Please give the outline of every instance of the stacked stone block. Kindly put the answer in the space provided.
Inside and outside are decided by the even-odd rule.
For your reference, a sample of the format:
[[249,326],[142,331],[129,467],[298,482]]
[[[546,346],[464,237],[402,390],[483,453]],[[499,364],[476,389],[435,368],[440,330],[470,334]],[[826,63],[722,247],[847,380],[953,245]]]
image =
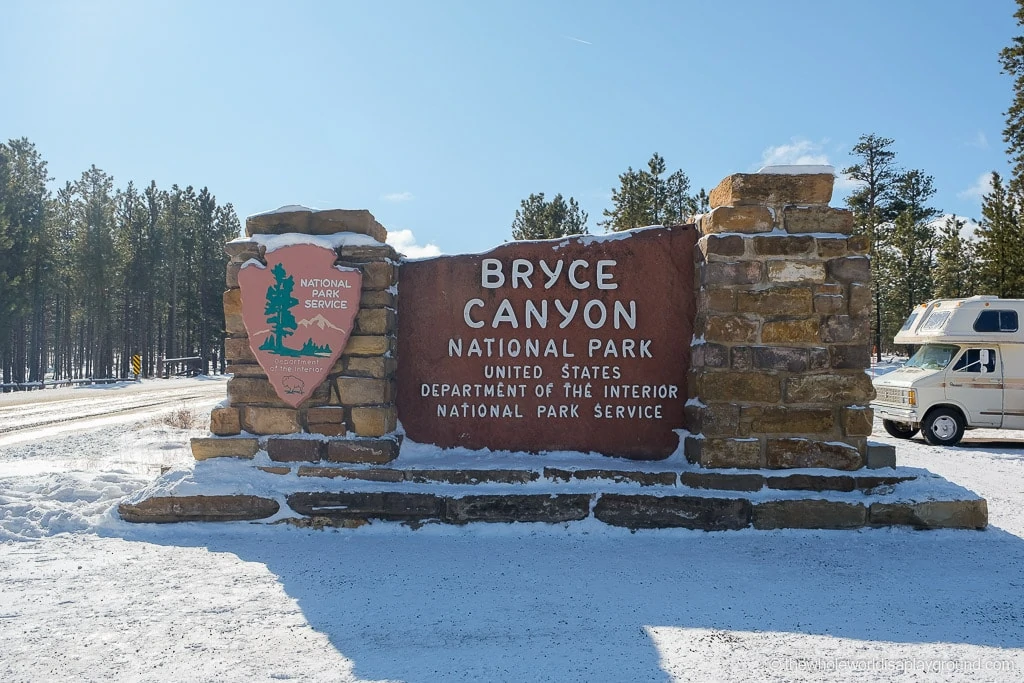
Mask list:
[[875,394],[866,370],[870,363],[870,268],[867,239],[852,236],[852,213],[829,207],[834,179],[831,173],[791,174],[732,174],[710,193],[711,212],[701,217],[696,269],[698,300],[692,360],[690,395],[687,414],[691,434],[686,443],[687,459],[708,468],[827,468],[854,470],[864,467],[873,414],[868,404]]
[[322,384],[296,409],[281,401],[252,352],[243,321],[238,276],[243,263],[253,258],[265,264],[265,248],[257,239],[235,240],[224,247],[229,257],[224,298],[227,372],[235,374],[227,385],[228,405],[214,409],[211,416],[211,432],[221,438],[193,440],[193,451],[198,460],[216,456],[251,457],[262,443],[276,460],[293,461],[312,447],[320,448],[320,441],[309,441],[307,434],[334,437],[381,439],[381,452],[395,450],[394,432],[398,423],[394,400],[397,342],[397,252],[385,243],[386,231],[366,210],[311,210],[298,207],[294,210],[251,216],[245,222],[248,237],[291,233],[326,235],[345,232],[369,235],[380,244],[337,247],[337,265],[358,268],[362,274],[362,292],[354,329],[343,351]]

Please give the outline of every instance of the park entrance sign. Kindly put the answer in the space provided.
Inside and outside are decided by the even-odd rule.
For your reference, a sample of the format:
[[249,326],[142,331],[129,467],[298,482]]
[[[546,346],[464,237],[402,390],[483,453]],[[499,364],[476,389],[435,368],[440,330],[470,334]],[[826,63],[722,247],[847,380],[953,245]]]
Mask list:
[[326,378],[347,343],[359,306],[362,276],[359,270],[335,265],[336,255],[334,249],[308,244],[293,244],[267,253],[265,265],[256,260],[248,261],[239,272],[238,279],[242,301],[242,314],[252,352],[281,400],[294,408],[309,397]]
[[697,236],[694,225],[652,228],[603,237],[579,236],[562,240],[509,243],[482,255],[452,256],[404,263],[400,273],[401,311],[397,402],[400,421],[411,440],[447,447],[539,452],[562,450],[593,452],[637,459],[662,459],[678,448],[677,430],[682,428],[695,304],[693,292],[693,251]]

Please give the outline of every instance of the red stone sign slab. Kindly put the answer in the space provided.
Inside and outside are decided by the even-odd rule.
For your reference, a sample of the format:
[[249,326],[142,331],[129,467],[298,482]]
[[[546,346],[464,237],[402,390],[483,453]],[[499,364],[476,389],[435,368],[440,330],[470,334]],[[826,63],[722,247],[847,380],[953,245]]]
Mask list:
[[244,264],[239,273],[243,319],[249,338],[250,347],[280,398],[295,408],[322,383],[347,343],[359,305],[362,276],[359,270],[334,265],[336,255],[333,249],[309,244],[293,244],[266,253],[266,267],[253,260]]
[[442,446],[537,452],[560,450],[594,452],[637,459],[663,459],[679,445],[675,429],[682,428],[695,304],[693,292],[693,251],[697,237],[694,226],[645,229],[613,236],[510,243],[485,254],[442,257],[403,264],[399,275],[398,416],[410,440]]

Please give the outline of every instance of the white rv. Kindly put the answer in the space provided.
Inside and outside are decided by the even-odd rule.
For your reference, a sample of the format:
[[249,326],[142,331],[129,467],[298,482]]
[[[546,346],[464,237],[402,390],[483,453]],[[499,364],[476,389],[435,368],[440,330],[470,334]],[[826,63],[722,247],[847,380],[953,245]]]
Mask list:
[[978,427],[1024,429],[1024,328],[1024,300],[1011,300],[988,296],[976,296],[966,299],[941,299],[922,304],[913,311],[894,340],[897,344],[921,345],[903,368],[874,379],[877,398],[871,404],[889,434],[898,438],[911,438],[919,429],[927,442],[933,445],[956,445],[966,429]]

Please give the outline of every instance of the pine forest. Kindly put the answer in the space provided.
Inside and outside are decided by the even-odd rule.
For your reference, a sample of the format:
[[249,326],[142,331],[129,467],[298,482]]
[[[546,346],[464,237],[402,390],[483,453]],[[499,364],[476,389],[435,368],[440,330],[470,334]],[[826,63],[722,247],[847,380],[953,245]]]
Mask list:
[[155,375],[158,358],[201,357],[200,370],[223,370],[223,297],[226,259],[222,246],[239,234],[240,224],[231,203],[220,204],[208,188],[145,186],[116,188],[114,178],[95,166],[51,193],[46,161],[30,141],[23,138],[0,143],[0,365],[4,385],[82,378],[131,377],[131,356],[141,355],[143,376]]

